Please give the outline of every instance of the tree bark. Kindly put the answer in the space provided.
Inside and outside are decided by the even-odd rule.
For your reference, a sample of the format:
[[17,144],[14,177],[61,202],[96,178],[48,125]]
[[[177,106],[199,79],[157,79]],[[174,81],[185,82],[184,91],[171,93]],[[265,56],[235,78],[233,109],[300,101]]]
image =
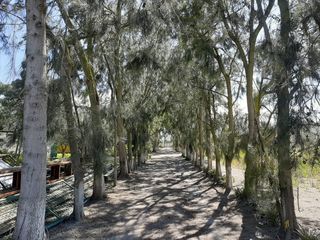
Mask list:
[[45,225],[46,190],[47,138],[47,92],[46,69],[46,19],[46,5],[44,0],[26,0],[27,34],[26,55],[27,61],[26,74],[26,78],[24,90],[24,110],[23,133],[23,153],[24,159],[22,167],[21,186],[14,236],[14,239],[29,240],[45,238]]
[[225,80],[226,80],[227,91],[228,101],[228,149],[226,155],[225,153],[226,165],[226,186],[227,190],[231,190],[232,188],[232,162],[234,155],[235,136],[234,131],[234,124],[233,105],[233,101],[231,85],[231,81],[229,76],[226,76]]
[[68,132],[68,140],[71,152],[71,159],[73,167],[74,173],[74,210],[73,214],[76,221],[80,221],[83,220],[84,216],[84,173],[81,161],[80,155],[77,138],[77,133],[76,122],[74,116],[72,100],[72,93],[71,95],[72,88],[70,80],[71,80],[71,75],[72,74],[68,73],[70,66],[66,60],[61,69],[61,74],[62,80],[66,83],[63,88],[64,101],[64,105],[66,116]]
[[257,146],[256,138],[255,117],[255,111],[253,97],[253,62],[248,65],[246,69],[247,89],[246,87],[247,94],[247,98],[248,120],[248,128],[249,130],[247,143],[246,148],[245,161],[246,165],[245,174],[245,183],[244,190],[246,197],[251,198],[255,195],[256,191],[257,171],[257,165],[256,161],[257,161],[255,154]]
[[141,129],[139,126],[137,129],[137,140],[136,145],[137,157],[136,161],[137,159],[137,167],[140,167],[142,164],[142,144]]
[[129,128],[127,131],[128,138],[127,136],[128,142],[128,171],[129,173],[133,172],[133,161],[132,144],[132,132]]
[[235,140],[235,130],[234,121],[233,106],[233,102],[232,89],[230,76],[227,72],[218,51],[218,49],[214,48],[215,57],[218,62],[219,68],[223,75],[226,83],[227,95],[228,120],[228,148],[226,153],[225,154],[226,166],[225,164],[226,170],[226,186],[227,190],[231,190],[232,188],[232,161],[234,156]]
[[104,166],[103,161],[105,157],[105,150],[103,134],[103,130],[101,118],[99,98],[97,91],[95,78],[94,71],[93,67],[89,60],[88,56],[82,47],[79,38],[78,34],[75,29],[76,29],[71,20],[61,0],[56,0],[57,4],[59,8],[61,15],[72,36],[74,37],[74,46],[82,67],[86,78],[86,83],[90,102],[91,120],[93,133],[92,140],[92,146],[94,146],[92,153],[93,154],[94,164],[93,163],[94,172],[93,193],[92,198],[95,200],[102,200],[105,196],[105,186],[103,172]]
[[[123,120],[120,114],[121,111],[119,107],[122,101],[119,102],[120,96],[117,96],[117,104],[116,110],[117,108],[116,119],[116,127],[117,141],[118,139],[117,146],[117,150],[119,157],[120,172],[119,177],[122,178],[127,178],[129,175],[128,169],[128,165],[126,149],[124,133],[124,129]],[[122,91],[121,94],[122,96]]]
[[211,112],[211,108],[210,93],[207,93],[206,100],[206,107],[205,111],[206,117],[206,153],[208,161],[208,169],[206,170],[211,171],[212,169],[212,155],[211,146],[212,146],[210,130]]
[[104,144],[102,130],[103,132],[100,114],[100,109],[99,104],[95,104],[91,106],[92,121],[93,127],[93,132],[92,141],[94,148],[93,146],[94,169],[94,173],[93,192],[92,199],[96,200],[100,200],[104,198],[106,196],[105,189],[105,184],[104,180],[103,171],[104,167],[103,160],[105,157],[105,148]]
[[297,222],[294,207],[294,201],[292,181],[292,174],[291,170],[292,168],[290,154],[290,130],[289,105],[290,101],[289,90],[289,73],[291,69],[287,61],[290,57],[289,46],[291,26],[289,4],[288,0],[278,0],[278,4],[280,9],[281,19],[281,24],[280,33],[282,48],[284,52],[280,54],[282,57],[280,71],[278,78],[277,99],[278,97],[277,106],[278,110],[277,129],[277,145],[278,165],[279,163],[278,171],[280,194],[281,210],[280,214],[281,218],[281,227],[285,234],[285,239],[291,239],[291,235],[297,227]]
[[[199,164],[200,170],[202,168],[204,159],[204,155],[203,136],[203,99],[201,96],[199,111],[198,121],[199,127],[199,161],[198,166]],[[202,94],[204,94],[203,92]]]
[[116,107],[117,129],[117,133],[118,141],[117,145],[119,158],[120,170],[119,177],[123,178],[127,178],[129,176],[128,169],[128,165],[126,149],[125,142],[124,143],[125,135],[123,119],[123,96],[122,98],[123,90],[123,85],[121,77],[120,51],[121,41],[121,20],[122,0],[118,0],[117,3],[116,15],[115,24],[115,37],[114,60],[114,67],[115,71],[114,83],[116,98]]
[[222,177],[221,162],[221,157],[219,143],[217,139],[215,123],[217,121],[216,116],[217,115],[215,105],[215,98],[213,94],[212,99],[213,118],[213,120],[210,116],[210,125],[213,141],[214,145],[215,163],[216,172],[215,173],[217,178],[218,178]]
[[[219,2],[222,20],[230,38],[236,45],[245,70],[247,83],[246,88],[246,92],[248,115],[248,139],[246,147],[246,151],[245,160],[246,164],[245,177],[245,183],[244,192],[248,198],[252,198],[256,192],[257,174],[257,162],[255,154],[255,150],[257,146],[256,138],[255,117],[255,111],[253,97],[253,77],[255,57],[256,47],[256,41],[260,31],[265,24],[265,20],[269,15],[272,9],[275,0],[270,0],[264,12],[257,14],[257,10],[255,8],[255,1],[253,0],[251,1],[249,21],[248,20],[249,30],[248,49],[247,54],[240,39],[238,33],[233,30],[230,26],[230,19],[228,19],[229,14],[225,14],[224,2],[221,0]],[[256,16],[258,19],[258,25],[255,25],[255,20]]]

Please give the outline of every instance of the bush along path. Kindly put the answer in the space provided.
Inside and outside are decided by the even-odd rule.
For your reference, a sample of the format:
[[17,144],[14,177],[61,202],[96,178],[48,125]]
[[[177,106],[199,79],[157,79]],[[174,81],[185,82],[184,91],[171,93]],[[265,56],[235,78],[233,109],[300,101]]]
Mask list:
[[86,219],[80,223],[68,222],[53,229],[49,234],[50,239],[76,239],[80,238],[91,239],[200,239],[274,239],[275,229],[260,225],[255,216],[255,211],[247,204],[238,202],[233,192],[229,193],[223,188],[217,185],[202,172],[194,168],[191,163],[182,158],[180,154],[169,149],[164,149],[152,156],[146,164],[133,174],[129,180],[120,180],[117,186],[109,192],[107,199],[93,203],[85,209]]

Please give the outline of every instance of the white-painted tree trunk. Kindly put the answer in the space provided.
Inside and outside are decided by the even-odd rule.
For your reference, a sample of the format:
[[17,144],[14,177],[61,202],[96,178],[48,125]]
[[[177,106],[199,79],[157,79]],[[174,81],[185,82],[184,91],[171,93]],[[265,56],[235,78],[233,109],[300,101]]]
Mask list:
[[47,95],[46,72],[46,55],[45,14],[46,8],[44,0],[26,0],[27,32],[27,36],[26,55],[27,63],[25,88],[23,134],[23,153],[24,159],[22,169],[21,188],[14,237],[15,239],[32,240],[45,238],[45,228],[46,182],[46,171],[47,155],[46,142],[47,138],[46,134],[47,130]]

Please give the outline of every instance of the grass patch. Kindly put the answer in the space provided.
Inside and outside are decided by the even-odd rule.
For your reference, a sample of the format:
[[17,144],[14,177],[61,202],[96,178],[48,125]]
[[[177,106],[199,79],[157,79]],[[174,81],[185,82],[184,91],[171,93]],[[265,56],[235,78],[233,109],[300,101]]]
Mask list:
[[307,179],[309,183],[307,183],[312,185],[310,186],[320,189],[320,167],[319,165],[313,166],[307,163],[300,162],[299,164],[298,164],[293,176],[293,186],[297,187],[299,184],[304,183],[304,180]]
[[265,210],[262,214],[265,218],[269,225],[274,226],[279,226],[280,222],[280,218],[279,213],[276,207],[272,207],[274,208],[269,208]]
[[320,232],[315,230],[304,228],[300,226],[300,228],[297,232],[297,233],[299,237],[299,239],[304,240],[319,240],[320,238]]
[[240,151],[234,158],[232,162],[232,166],[235,168],[241,169],[245,169],[246,165],[245,164],[245,152],[244,150],[240,150]]
[[310,164],[301,162],[301,163],[298,164],[296,171],[297,176],[307,178],[316,178],[320,180],[320,166],[316,165],[317,166],[311,166]]

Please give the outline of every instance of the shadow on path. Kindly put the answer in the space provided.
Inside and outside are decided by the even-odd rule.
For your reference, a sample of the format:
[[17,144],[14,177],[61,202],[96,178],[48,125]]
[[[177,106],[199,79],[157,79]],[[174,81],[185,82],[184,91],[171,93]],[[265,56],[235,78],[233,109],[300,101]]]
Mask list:
[[[200,171],[194,168],[190,162],[184,160],[180,154],[168,148],[152,155],[152,159],[132,175],[131,179],[119,181],[117,187],[109,192],[107,200],[95,203],[86,208],[86,219],[81,223],[68,222],[50,231],[50,239],[86,238],[91,239],[250,239],[254,239],[259,231],[253,212],[248,206],[240,205],[236,202],[234,195],[217,186]],[[268,235],[264,235],[264,239],[268,239]]]

